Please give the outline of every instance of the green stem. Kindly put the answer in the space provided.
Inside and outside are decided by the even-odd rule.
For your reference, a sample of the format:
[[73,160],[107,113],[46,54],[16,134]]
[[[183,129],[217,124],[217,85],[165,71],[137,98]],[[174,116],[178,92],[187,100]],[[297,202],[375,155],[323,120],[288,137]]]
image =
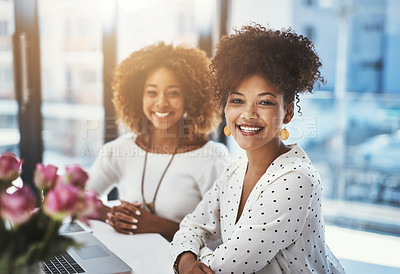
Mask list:
[[41,189],[40,192],[40,207],[43,203],[44,197],[45,197],[45,193],[43,189]]
[[4,220],[0,217],[0,236],[1,234],[0,243],[0,259],[3,253],[5,253],[5,248],[7,240],[8,239],[6,239],[8,235],[5,224]]
[[42,243],[42,247],[39,253],[39,255],[38,259],[42,259],[48,249],[49,246],[51,242],[55,237],[55,233],[58,233],[59,226],[59,222],[52,219],[51,218],[48,226]]

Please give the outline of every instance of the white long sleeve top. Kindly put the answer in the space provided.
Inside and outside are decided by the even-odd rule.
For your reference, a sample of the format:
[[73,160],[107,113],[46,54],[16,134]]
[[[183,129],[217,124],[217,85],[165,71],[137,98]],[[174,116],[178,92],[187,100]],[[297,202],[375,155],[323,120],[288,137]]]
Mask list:
[[[292,145],[290,151],[278,157],[270,166],[254,187],[247,200],[242,214],[236,224],[236,219],[241,196],[243,182],[248,162],[245,156],[237,157],[225,170],[194,211],[184,218],[171,244],[174,261],[183,251],[190,251],[198,255],[198,259],[210,267],[217,273],[345,273],[344,269],[325,243],[324,224],[321,209],[322,190],[320,176],[311,163],[305,152],[297,145]],[[220,239],[219,245],[214,249],[209,248],[206,243]]]
[[[209,140],[204,146],[192,151],[176,154],[161,183],[155,202],[156,215],[179,223],[184,216],[193,210],[224,169],[228,159],[228,151],[225,145]],[[89,172],[89,179],[85,188],[94,190],[101,195],[107,194],[114,185],[118,187],[120,199],[132,202],[143,203],[141,191],[141,183],[146,152],[135,143],[136,138],[135,134],[126,134],[106,144],[99,150],[98,155]],[[148,157],[144,182],[144,194],[147,203],[152,201],[161,176],[173,154],[148,153]]]

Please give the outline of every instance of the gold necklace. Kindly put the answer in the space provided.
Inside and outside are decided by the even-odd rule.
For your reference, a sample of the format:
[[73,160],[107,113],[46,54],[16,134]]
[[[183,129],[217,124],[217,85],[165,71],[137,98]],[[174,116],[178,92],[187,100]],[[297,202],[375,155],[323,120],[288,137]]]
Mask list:
[[145,153],[145,159],[143,169],[141,184],[141,192],[144,205],[147,207],[152,214],[155,214],[155,203],[159,188],[164,177],[167,171],[173,160],[177,150],[178,146],[178,144],[174,149],[174,151],[171,158],[162,174],[157,186],[156,190],[154,194],[152,202],[148,203],[146,202],[144,194],[144,180],[146,171],[147,161],[148,152],[150,145],[150,141],[149,144]]

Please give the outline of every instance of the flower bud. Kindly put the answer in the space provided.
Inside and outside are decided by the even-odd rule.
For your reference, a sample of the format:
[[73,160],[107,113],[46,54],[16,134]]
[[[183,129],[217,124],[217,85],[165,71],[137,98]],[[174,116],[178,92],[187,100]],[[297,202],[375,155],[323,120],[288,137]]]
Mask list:
[[98,198],[97,194],[93,191],[84,191],[80,197],[74,217],[77,218],[86,223],[88,219],[94,219],[98,217],[98,211],[102,204],[101,200]]
[[72,185],[81,189],[85,189],[86,181],[87,181],[89,177],[87,173],[78,165],[74,165],[66,167],[66,173],[62,176],[60,177],[59,181],[63,182],[63,183]]
[[80,190],[74,186],[61,183],[57,183],[55,187],[47,193],[43,202],[43,209],[45,213],[53,219],[61,221],[66,217],[75,214],[76,206],[80,194]]
[[10,152],[5,152],[7,153],[3,153],[0,157],[0,185],[2,185],[0,189],[10,187],[12,182],[13,181],[18,178],[23,161],[19,159],[16,155]]
[[12,194],[8,193],[4,190],[0,196],[0,205],[1,215],[3,219],[8,220],[17,225],[21,224],[27,221],[33,213],[35,206],[35,198],[28,186],[24,186],[18,189]]
[[40,163],[38,163],[35,170],[34,177],[34,181],[36,186],[41,190],[46,191],[53,188],[54,187],[58,177],[57,173],[58,167],[51,165],[50,164],[46,166]]

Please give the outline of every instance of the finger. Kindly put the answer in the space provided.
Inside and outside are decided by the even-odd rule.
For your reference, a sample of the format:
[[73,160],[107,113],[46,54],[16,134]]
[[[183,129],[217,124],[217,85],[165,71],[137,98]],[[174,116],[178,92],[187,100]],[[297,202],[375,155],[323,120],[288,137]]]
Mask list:
[[111,210],[114,211],[118,211],[120,207],[121,208],[123,207],[120,205],[118,205],[116,206],[111,207]]
[[129,215],[124,214],[119,212],[118,212],[114,214],[116,215],[115,216],[121,221],[123,221],[129,223],[138,223],[138,219]]
[[[110,225],[114,227],[114,226],[118,226],[119,222],[120,223],[122,224],[126,222],[124,221],[123,221],[114,214],[109,214],[107,217],[106,222]],[[125,227],[127,227],[132,225],[132,222],[129,222],[128,226]]]
[[114,228],[115,228],[115,223],[112,221],[108,219],[106,219],[105,222]]
[[107,216],[106,222],[113,226],[121,226],[127,228],[134,228],[138,227],[135,225],[134,227],[133,225],[138,223],[138,220],[129,216],[123,215],[125,214],[115,213],[108,213]]
[[121,201],[122,203],[122,208],[124,208],[128,210],[133,214],[140,215],[141,213],[138,207],[131,203],[125,201]]
[[114,222],[118,220],[118,219],[114,213],[109,212],[106,216],[107,216],[106,220],[112,221]]
[[132,212],[127,208],[123,206],[115,206],[115,208],[114,206],[112,210],[115,214],[117,212],[121,212],[127,214],[127,215],[131,215],[134,213]]
[[122,222],[115,221],[117,222],[115,222],[107,220],[107,223],[113,228],[118,231],[121,230],[128,232],[132,232],[138,227],[135,225],[129,224]]
[[118,221],[114,223],[115,227],[118,227],[119,228],[128,230],[133,231],[137,229],[137,225],[135,224],[129,223]]
[[122,207],[127,209],[131,211],[131,212],[135,214],[140,215],[140,211],[138,211],[139,207],[143,205],[142,204],[135,202],[136,203],[131,203],[121,200],[121,205]]
[[141,207],[144,205],[141,203],[137,202],[133,202],[132,204],[137,207]]

